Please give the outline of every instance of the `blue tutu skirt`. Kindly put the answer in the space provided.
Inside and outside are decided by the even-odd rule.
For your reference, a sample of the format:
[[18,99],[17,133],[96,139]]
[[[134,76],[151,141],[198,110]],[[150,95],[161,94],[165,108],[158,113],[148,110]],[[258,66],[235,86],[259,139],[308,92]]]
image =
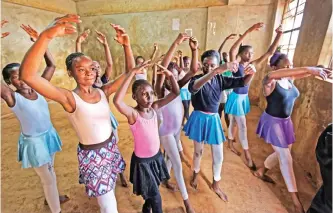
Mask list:
[[187,100],[191,100],[191,94],[188,89],[189,88],[181,88],[180,93],[182,101]]
[[189,137],[189,138],[198,142],[203,142],[212,145],[216,145],[220,144],[226,140],[223,131],[220,118],[218,114],[218,113],[211,114],[207,114],[200,111],[193,111],[183,129],[185,133],[185,135]]
[[250,103],[249,99],[248,94],[238,94],[234,92],[232,92],[228,97],[225,107],[225,110],[226,114],[230,114],[236,116],[242,116],[248,114],[250,110]]
[[115,117],[111,111],[110,112],[110,116],[112,128],[116,130],[119,125]]
[[18,161],[22,163],[22,168],[39,167],[48,163],[52,162],[52,158],[53,154],[61,150],[62,143],[58,134],[56,130],[52,127],[51,129],[37,136],[28,136],[21,134],[18,143]]

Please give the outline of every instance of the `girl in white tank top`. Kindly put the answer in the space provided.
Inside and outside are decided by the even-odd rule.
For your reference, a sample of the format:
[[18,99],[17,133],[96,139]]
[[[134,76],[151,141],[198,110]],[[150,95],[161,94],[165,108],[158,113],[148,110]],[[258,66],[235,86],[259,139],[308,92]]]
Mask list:
[[[122,83],[125,77],[124,73],[114,81],[101,87],[101,89],[97,89],[92,87],[96,79],[96,73],[93,67],[93,62],[91,58],[81,53],[74,53],[69,55],[66,59],[66,64],[69,75],[76,81],[77,87],[72,91],[62,88],[57,87],[39,77],[37,73],[42,57],[40,53],[45,51],[50,41],[56,37],[75,32],[76,28],[62,24],[72,22],[77,23],[81,22],[78,15],[68,15],[58,18],[53,21],[32,46],[26,54],[22,64],[22,71],[21,76],[22,80],[41,94],[50,99],[60,103],[68,114],[70,120],[80,140],[77,151],[79,164],[79,182],[85,185],[87,195],[91,197],[96,197],[102,213],[118,213],[114,192],[117,175],[125,169],[125,163],[120,153],[113,133],[111,129],[110,112],[108,100],[111,94],[115,92]],[[126,60],[126,72],[135,67],[131,48],[129,38],[124,29],[117,25],[112,25],[116,32],[116,41],[122,45],[124,49]]]

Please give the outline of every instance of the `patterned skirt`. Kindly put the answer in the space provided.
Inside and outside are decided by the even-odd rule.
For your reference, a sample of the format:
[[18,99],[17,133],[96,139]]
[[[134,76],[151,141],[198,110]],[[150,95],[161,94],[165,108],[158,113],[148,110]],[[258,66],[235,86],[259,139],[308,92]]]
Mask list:
[[109,139],[104,142],[97,144],[89,145],[85,145],[79,144],[77,150],[79,165],[79,184],[85,184],[86,192],[89,197],[97,197],[106,194],[114,189],[117,177],[117,174],[123,172],[126,165],[116,143],[116,139],[113,133],[112,133]]

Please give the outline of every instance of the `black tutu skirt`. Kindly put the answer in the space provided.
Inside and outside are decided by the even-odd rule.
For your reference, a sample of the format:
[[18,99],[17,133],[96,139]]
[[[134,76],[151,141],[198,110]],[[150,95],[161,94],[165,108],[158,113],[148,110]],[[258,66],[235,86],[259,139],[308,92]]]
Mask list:
[[136,156],[133,151],[131,159],[130,170],[130,181],[133,185],[133,193],[137,195],[141,195],[145,200],[149,198],[153,197],[159,194],[159,187],[160,183],[171,178],[169,174],[164,160],[160,150],[157,154],[149,158],[140,158]]

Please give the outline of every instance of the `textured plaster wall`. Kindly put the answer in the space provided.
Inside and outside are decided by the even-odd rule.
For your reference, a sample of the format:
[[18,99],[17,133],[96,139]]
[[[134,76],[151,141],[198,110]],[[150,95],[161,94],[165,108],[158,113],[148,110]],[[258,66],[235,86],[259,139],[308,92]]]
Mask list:
[[85,0],[83,1],[76,1],[77,5],[78,13],[82,16],[89,16],[102,15],[113,14],[126,13],[154,11],[163,11],[177,9],[200,8],[213,6],[217,6],[226,5],[228,0],[150,0],[149,3],[145,0],[129,0],[125,1],[121,0]]
[[76,13],[76,5],[74,1],[70,0],[5,0],[1,1],[4,2],[16,4],[40,9],[50,11],[59,13],[64,14],[72,13]]
[[[191,28],[194,36],[196,36],[200,43],[199,47],[203,50],[206,38],[207,8],[199,8],[197,9],[175,10],[169,11],[147,12],[138,13],[120,14],[86,17],[82,17],[82,23],[80,27],[81,31],[88,28],[92,30],[96,29],[106,34],[108,38],[109,44],[113,58],[115,69],[113,73],[113,77],[118,75],[124,71],[124,55],[122,47],[113,40],[115,34],[113,28],[110,27],[109,23],[114,23],[119,24],[125,28],[130,37],[134,56],[143,55],[147,60],[153,52],[153,43],[156,42],[159,44],[159,50],[157,54],[159,56],[165,53],[176,38],[180,32],[184,32],[186,28]],[[83,51],[89,55],[95,60],[99,60],[103,68],[105,65],[105,58],[104,51],[96,39],[96,35],[94,32],[89,36],[87,44],[83,44]],[[188,42],[185,42],[178,47],[184,52],[184,55],[189,55],[190,53]],[[180,30],[174,31],[172,29],[172,19],[180,19]],[[148,75],[150,79],[151,73],[150,71]]]
[[[272,1],[261,1],[261,5],[253,1],[246,1],[244,5],[232,5],[216,7],[208,7],[208,19],[206,43],[206,49],[218,49],[220,45],[226,37],[232,33],[240,34],[246,31],[249,27],[258,22],[265,22],[265,28],[260,31],[255,31],[248,35],[243,42],[243,44],[248,44],[253,46],[254,50],[254,59],[259,57],[266,52],[271,42],[273,27],[274,29],[274,22],[276,7],[276,3]],[[265,64],[263,64],[259,67],[257,67],[257,73],[252,82],[249,96],[252,104],[258,104],[261,91],[260,83],[264,75]],[[235,41],[236,40],[230,40],[224,45],[223,51],[228,52]]]
[[[8,31],[12,33],[7,37],[1,40],[1,70],[6,64],[16,62],[21,63],[25,54],[32,44],[27,33],[23,31],[20,27],[21,24],[28,24],[35,28],[39,33],[56,17],[63,15],[63,14],[56,13],[11,3],[2,2],[1,7],[3,19],[7,19],[9,22],[2,30],[6,32]],[[73,80],[68,77],[65,64],[65,57],[74,51],[75,42],[76,35],[54,39],[50,44],[49,48],[55,60],[57,68],[54,76],[52,80],[54,84],[68,88],[72,88],[75,86]],[[45,64],[44,60],[40,67],[40,72],[45,68]]]

